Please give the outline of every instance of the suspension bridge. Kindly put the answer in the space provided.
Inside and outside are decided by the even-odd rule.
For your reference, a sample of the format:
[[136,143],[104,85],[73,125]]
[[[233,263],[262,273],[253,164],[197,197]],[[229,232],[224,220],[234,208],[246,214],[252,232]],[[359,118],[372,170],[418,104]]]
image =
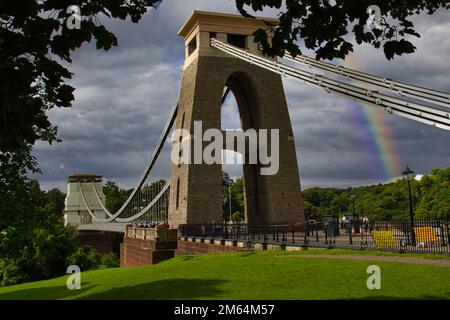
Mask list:
[[[445,130],[450,130],[450,94],[419,86],[389,79],[302,56],[294,57],[287,53],[281,58],[265,57],[254,42],[253,32],[260,28],[265,29],[270,36],[270,29],[279,22],[269,18],[248,19],[237,15],[195,11],[178,33],[185,39],[185,59],[182,82],[177,100],[173,105],[158,142],[141,176],[127,198],[117,211],[111,213],[105,205],[101,177],[85,175],[71,176],[65,213],[66,223],[77,225],[80,230],[96,230],[124,232],[126,224],[147,221],[168,224],[174,228],[186,224],[210,223],[214,221],[222,221],[222,169],[220,165],[196,164],[167,164],[167,159],[160,159],[163,149],[182,142],[182,137],[176,137],[171,144],[166,143],[175,128],[183,128],[192,133],[194,121],[202,121],[204,128],[220,128],[220,108],[230,91],[236,96],[243,129],[280,128],[280,171],[274,176],[259,176],[257,172],[262,165],[244,164],[245,198],[245,215],[247,224],[295,224],[303,221],[303,210],[294,140],[281,78],[293,79],[307,85],[322,88],[325,94],[335,94],[357,101],[363,102],[390,114]],[[168,176],[164,178],[153,176],[158,160],[167,168]]]

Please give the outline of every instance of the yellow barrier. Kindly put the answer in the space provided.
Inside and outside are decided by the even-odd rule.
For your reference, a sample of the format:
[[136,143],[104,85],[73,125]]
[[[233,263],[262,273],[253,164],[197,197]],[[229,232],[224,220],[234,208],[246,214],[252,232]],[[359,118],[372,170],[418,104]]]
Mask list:
[[394,247],[396,243],[394,239],[393,235],[391,231],[372,231],[372,235],[375,241],[376,246],[379,248],[390,248]]
[[432,227],[414,227],[415,237],[417,242],[434,242],[438,240],[434,231]]

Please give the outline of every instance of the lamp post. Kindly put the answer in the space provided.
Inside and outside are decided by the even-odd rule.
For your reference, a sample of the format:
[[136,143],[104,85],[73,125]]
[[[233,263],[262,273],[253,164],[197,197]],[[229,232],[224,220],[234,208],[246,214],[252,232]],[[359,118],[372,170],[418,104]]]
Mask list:
[[352,203],[352,214],[355,219],[355,204],[356,194],[352,191],[351,195]]
[[359,215],[356,215],[355,210],[355,206],[356,194],[353,190],[351,193],[352,205],[352,212],[354,224],[355,232],[358,233],[360,232],[359,221]]
[[[231,209],[232,211],[231,198],[231,187],[232,181],[228,173],[224,172],[222,172],[223,176],[223,186],[226,184],[228,188],[228,194],[229,212],[229,223],[231,223],[232,214]],[[223,198],[224,206],[225,207],[226,201],[225,197]],[[226,220],[224,216],[224,220],[226,224]],[[225,212],[225,208],[224,209],[224,214]]]
[[231,200],[232,202],[231,193],[231,179],[230,179],[228,184],[229,200],[229,221],[231,225],[232,215],[232,209]]
[[411,236],[411,243],[413,247],[414,245],[415,247],[416,243],[414,228],[414,216],[412,198],[411,186],[411,182],[410,181],[415,177],[414,173],[415,172],[410,169],[408,165],[407,165],[406,169],[403,173],[403,174],[406,178],[408,187],[409,199],[410,222]]

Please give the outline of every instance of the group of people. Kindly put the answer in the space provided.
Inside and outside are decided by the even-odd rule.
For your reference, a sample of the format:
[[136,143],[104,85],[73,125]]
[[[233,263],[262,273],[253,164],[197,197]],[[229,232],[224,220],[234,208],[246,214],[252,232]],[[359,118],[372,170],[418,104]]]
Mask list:
[[357,233],[360,232],[367,233],[369,228],[369,220],[368,216],[359,216],[357,221],[356,221],[352,219],[347,216],[343,216],[341,219],[341,227],[344,228],[348,227],[351,224],[355,229]]
[[165,223],[155,222],[144,221],[139,223],[135,222],[133,225],[134,228],[155,228],[157,226],[164,226],[168,227],[169,226]]
[[363,216],[361,217],[360,218],[360,222],[362,222],[362,224],[367,225],[369,224],[369,220],[368,216]]
[[[367,225],[369,224],[369,220],[368,216],[359,216],[359,224],[362,225]],[[353,223],[357,222],[351,219],[346,216],[343,216],[341,219],[341,224],[344,225],[348,224],[349,223]]]

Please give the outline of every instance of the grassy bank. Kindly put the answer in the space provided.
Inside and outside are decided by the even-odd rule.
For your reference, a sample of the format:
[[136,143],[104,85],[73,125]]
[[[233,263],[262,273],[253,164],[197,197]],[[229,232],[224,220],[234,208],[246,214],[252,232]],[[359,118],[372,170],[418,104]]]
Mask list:
[[[67,276],[54,279],[0,288],[0,299],[431,299],[450,299],[450,267],[392,262],[370,260],[364,261],[348,259],[344,260],[321,258],[301,257],[301,252],[297,259],[286,259],[287,252],[265,252],[251,254],[233,253],[178,257],[152,266],[129,268],[118,268],[83,272],[81,276],[81,290],[68,290],[66,286]],[[368,276],[366,269],[371,263],[381,267],[381,290],[368,290],[366,284]],[[330,254],[330,250],[307,250],[307,254]],[[339,253],[349,253],[345,250]]]

